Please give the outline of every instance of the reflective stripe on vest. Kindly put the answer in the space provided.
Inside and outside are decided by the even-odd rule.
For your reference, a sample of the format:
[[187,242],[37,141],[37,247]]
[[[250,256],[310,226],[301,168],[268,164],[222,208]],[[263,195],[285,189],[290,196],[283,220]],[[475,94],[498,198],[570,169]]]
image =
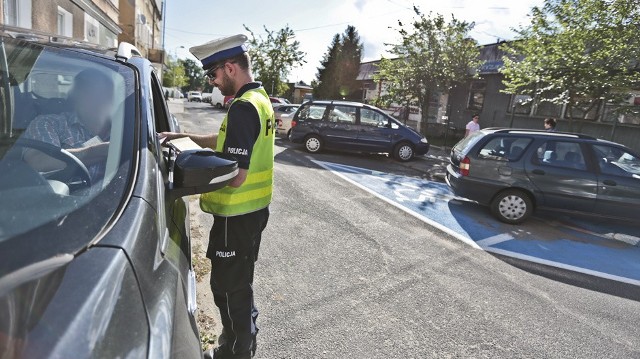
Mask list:
[[[273,108],[268,96],[262,87],[246,91],[242,96],[232,102],[245,101],[251,103],[256,109],[260,118],[261,131],[253,147],[250,160],[250,164],[245,182],[239,188],[227,187],[219,190],[201,195],[200,206],[203,211],[221,216],[234,216],[254,212],[266,207],[271,203],[273,187],[273,165],[274,161],[275,123]],[[216,151],[223,152],[226,138],[226,133],[228,118],[228,114],[223,121],[218,135]]]

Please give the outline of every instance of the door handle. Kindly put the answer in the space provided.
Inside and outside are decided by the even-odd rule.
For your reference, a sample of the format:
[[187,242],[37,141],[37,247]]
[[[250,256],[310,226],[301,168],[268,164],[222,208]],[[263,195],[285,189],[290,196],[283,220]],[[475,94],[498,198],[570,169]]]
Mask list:
[[618,184],[615,181],[611,180],[605,180],[604,179],[603,184],[610,186],[615,186]]
[[545,171],[539,169],[535,169],[531,172],[534,174],[541,175],[545,175]]

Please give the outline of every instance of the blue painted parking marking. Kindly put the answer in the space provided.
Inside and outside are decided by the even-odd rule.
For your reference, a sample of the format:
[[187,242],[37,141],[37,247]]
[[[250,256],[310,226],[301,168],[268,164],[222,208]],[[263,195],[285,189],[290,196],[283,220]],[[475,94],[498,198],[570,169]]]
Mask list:
[[454,196],[446,184],[355,167],[311,159],[315,164],[330,171],[339,177],[435,227],[476,248],[502,255],[640,286],[640,228],[631,225],[620,228],[609,228],[605,225],[580,220],[570,223],[560,222],[553,218],[535,217],[526,223],[516,226],[505,224],[494,219],[486,208]]

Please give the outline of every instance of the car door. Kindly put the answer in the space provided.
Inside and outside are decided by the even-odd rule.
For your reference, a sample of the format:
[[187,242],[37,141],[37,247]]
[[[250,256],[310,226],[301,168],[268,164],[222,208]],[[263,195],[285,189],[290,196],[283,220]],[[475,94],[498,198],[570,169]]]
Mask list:
[[337,105],[331,105],[327,114],[326,114],[324,123],[321,130],[321,134],[326,143],[327,147],[342,150],[359,150],[358,137],[357,112],[357,108],[353,106]]
[[640,213],[638,210],[640,207],[640,158],[636,155],[621,147],[607,144],[599,144],[590,146],[598,167],[598,190],[596,204],[596,212],[608,216],[612,216],[636,219],[640,219]]
[[364,108],[359,108],[359,121],[358,142],[363,151],[376,152],[386,152],[391,150],[391,146],[393,135],[397,130],[392,129],[388,117],[381,113],[372,109]]
[[532,154],[531,160],[526,162],[526,172],[534,186],[542,193],[543,202],[538,205],[552,208],[590,212],[595,208],[598,180],[589,162],[585,160],[584,149],[580,142],[568,140],[547,140],[540,143]]

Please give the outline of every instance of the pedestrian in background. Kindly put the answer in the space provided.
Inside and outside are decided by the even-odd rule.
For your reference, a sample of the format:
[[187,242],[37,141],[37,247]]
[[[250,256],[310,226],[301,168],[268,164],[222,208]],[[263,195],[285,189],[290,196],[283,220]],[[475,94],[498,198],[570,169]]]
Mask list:
[[556,132],[556,125],[557,123],[555,119],[553,118],[545,118],[544,121],[544,127],[547,132]]
[[471,121],[466,125],[465,137],[469,136],[472,133],[480,130],[479,120],[479,116],[478,114],[474,114]]
[[255,305],[253,287],[254,269],[261,241],[261,234],[266,227],[269,216],[269,205],[272,199],[275,131],[275,117],[269,97],[260,83],[254,81],[245,44],[247,37],[243,35],[236,35],[209,42],[190,49],[191,53],[201,61],[210,83],[219,88],[223,96],[235,96],[217,134],[204,135],[169,133],[162,133],[168,140],[188,136],[201,147],[208,147],[233,156],[238,160],[239,172],[226,188],[200,196],[200,209],[213,215],[214,221],[210,234],[207,255],[212,264],[211,285],[215,303],[219,310],[223,328],[216,348],[205,352],[205,358],[222,359],[247,359],[255,355],[258,329],[256,325],[258,311]]

